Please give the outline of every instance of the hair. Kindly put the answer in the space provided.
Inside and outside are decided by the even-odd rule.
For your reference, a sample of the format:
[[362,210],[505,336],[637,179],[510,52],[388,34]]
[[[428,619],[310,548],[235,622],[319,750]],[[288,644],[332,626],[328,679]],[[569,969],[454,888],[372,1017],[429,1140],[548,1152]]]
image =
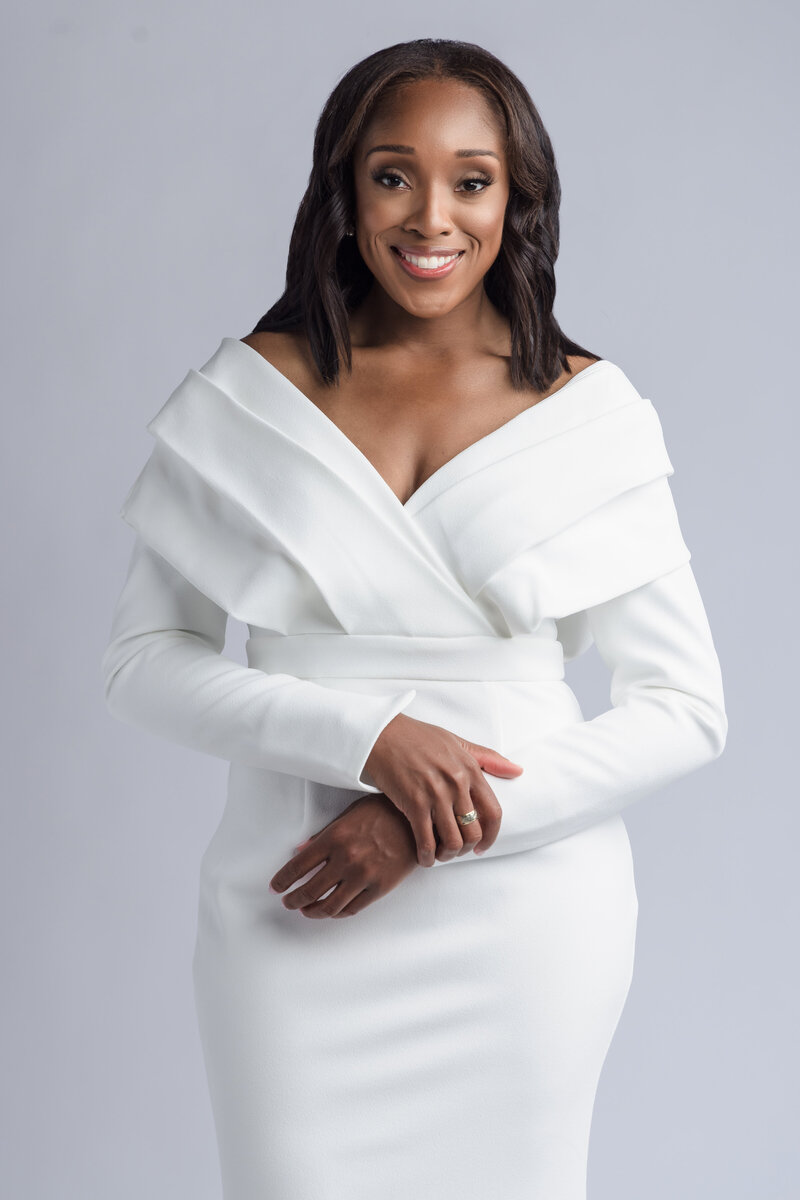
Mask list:
[[251,332],[304,330],[321,377],[326,384],[338,384],[340,360],[353,369],[348,316],[364,298],[375,279],[347,231],[354,223],[355,197],[352,156],[359,137],[377,111],[398,88],[423,79],[454,79],[481,92],[505,129],[510,188],[499,253],[482,280],[489,299],[511,324],[511,386],[546,391],[564,370],[570,372],[567,354],[600,358],[565,337],[553,313],[556,286],[554,268],[559,248],[559,209],[561,190],[552,144],[529,93],[515,74],[495,56],[476,44],[452,40],[425,38],[395,44],[370,54],[346,72],[327,99],[316,126],[309,183],[298,209],[289,245],[285,290]]

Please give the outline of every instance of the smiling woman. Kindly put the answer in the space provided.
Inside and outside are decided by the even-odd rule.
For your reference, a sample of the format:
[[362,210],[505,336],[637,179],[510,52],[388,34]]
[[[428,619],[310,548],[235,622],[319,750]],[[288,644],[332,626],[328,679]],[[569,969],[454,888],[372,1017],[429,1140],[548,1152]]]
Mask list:
[[[444,313],[483,291],[483,280],[500,253],[509,191],[505,123],[480,90],[454,79],[429,78],[387,90],[354,147],[355,201],[358,251],[377,282],[405,311],[429,317]],[[424,288],[403,286],[393,262],[391,272],[386,269],[393,258],[404,274],[427,283],[449,278],[450,287]],[[391,139],[404,131],[413,132],[414,145]]]
[[[487,1200],[585,1200],[590,1125],[599,1076],[631,983],[638,905],[623,808],[720,755],[727,733],[720,668],[668,483],[673,470],[656,410],[618,366],[568,340],[553,317],[560,189],[551,144],[525,87],[497,58],[474,44],[425,38],[379,51],[354,66],[336,85],[317,124],[312,173],[290,241],[286,291],[246,338],[224,337],[210,359],[186,375],[147,426],[156,444],[121,508],[137,537],[103,662],[107,703],[116,717],[231,763],[226,807],[202,862],[193,979],[227,1200]],[[611,708],[587,722],[563,666],[595,642],[611,674]],[[222,657],[229,615],[248,624],[247,667]]]
[[[493,55],[471,44],[422,39],[378,51],[347,72],[326,102],[317,125],[309,185],[301,203],[289,247],[286,291],[254,327],[253,333],[292,331],[302,332],[314,379],[338,383],[341,363],[352,370],[353,322],[371,316],[370,334],[377,338],[378,317],[391,321],[397,340],[458,355],[450,332],[473,327],[476,317],[505,349],[505,377],[513,388],[543,394],[570,369],[569,357],[598,358],[563,334],[553,313],[556,288],[554,265],[559,251],[560,185],[551,141],[524,85]],[[415,271],[412,260],[455,254],[458,262],[433,274],[425,262]],[[443,283],[442,289],[413,287],[408,280]],[[445,326],[427,319],[448,316]]]

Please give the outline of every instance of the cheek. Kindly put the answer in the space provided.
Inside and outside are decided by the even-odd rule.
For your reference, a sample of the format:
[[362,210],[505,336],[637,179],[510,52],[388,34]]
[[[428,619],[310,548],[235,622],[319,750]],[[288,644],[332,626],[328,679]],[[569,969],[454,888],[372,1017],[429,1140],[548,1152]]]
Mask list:
[[361,210],[358,217],[359,233],[359,241],[362,255],[371,263],[376,259],[380,259],[385,246],[387,230],[396,228],[397,224],[396,215],[388,211],[386,206],[372,202]]
[[356,203],[361,222],[364,226],[376,230],[386,227],[395,223],[398,209],[397,203],[392,204],[392,197],[384,193],[372,191],[364,192],[357,190]]
[[497,248],[502,240],[505,210],[505,205],[499,204],[486,209],[472,225],[472,230],[475,236],[484,247]]

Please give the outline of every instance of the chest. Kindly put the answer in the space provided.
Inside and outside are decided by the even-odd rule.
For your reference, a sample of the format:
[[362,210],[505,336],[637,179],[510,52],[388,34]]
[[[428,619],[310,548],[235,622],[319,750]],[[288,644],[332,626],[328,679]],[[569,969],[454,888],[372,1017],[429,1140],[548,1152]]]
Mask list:
[[503,357],[460,360],[428,365],[401,366],[354,353],[353,371],[348,375],[344,370],[338,387],[329,389],[320,386],[310,377],[303,380],[302,390],[370,462],[403,503],[446,464],[538,402],[543,396],[532,389],[517,390],[511,386],[508,359]]

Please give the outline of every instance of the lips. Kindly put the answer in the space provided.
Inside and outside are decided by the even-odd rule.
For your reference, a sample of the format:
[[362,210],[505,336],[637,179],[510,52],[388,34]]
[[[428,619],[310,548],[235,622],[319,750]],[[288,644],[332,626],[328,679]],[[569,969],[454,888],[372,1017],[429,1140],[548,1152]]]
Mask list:
[[450,247],[440,247],[405,245],[391,245],[392,250],[417,257],[438,257],[465,253],[462,249]]
[[450,257],[455,255],[461,256],[466,252],[463,250],[455,250],[451,248],[436,248],[392,245],[390,249],[399,257],[405,255],[412,256],[416,258],[427,258]]
[[[426,254],[417,248],[391,246],[393,253],[404,272],[412,278],[419,280],[437,280],[452,272],[456,267],[466,251],[460,250],[427,250]],[[405,257],[404,254],[413,254],[414,257],[427,259],[444,257],[447,261],[436,267],[425,267],[415,264]]]

